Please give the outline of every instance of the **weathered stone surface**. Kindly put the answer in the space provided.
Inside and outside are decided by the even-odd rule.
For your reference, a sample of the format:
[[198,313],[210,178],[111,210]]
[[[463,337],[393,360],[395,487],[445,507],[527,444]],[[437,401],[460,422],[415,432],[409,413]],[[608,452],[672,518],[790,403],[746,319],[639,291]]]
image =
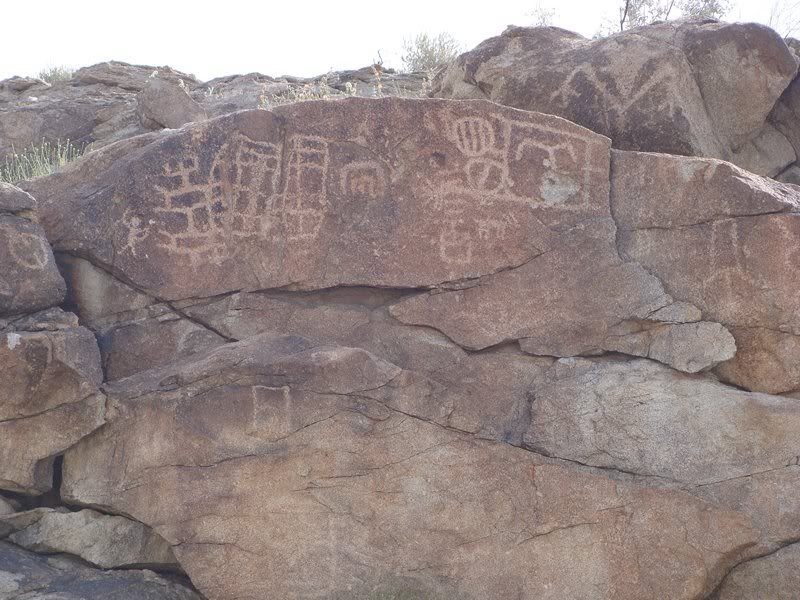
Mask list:
[[800,406],[792,399],[741,391],[707,379],[681,374],[651,361],[641,360],[623,362],[595,361],[584,359],[561,359],[554,365],[544,384],[536,388],[530,427],[525,437],[527,445],[542,453],[598,467],[607,467],[639,474],[661,477],[694,485],[705,485],[787,467],[795,461],[797,445],[800,441]]
[[764,551],[773,551],[780,546],[796,541],[800,530],[800,510],[797,490],[800,483],[800,467],[795,459],[791,464],[762,472],[756,472],[749,475],[694,487],[691,491],[693,495],[716,505],[748,515],[756,527],[765,534],[762,543],[758,548],[758,555]]
[[35,554],[13,545],[0,541],[0,596],[5,600],[85,600],[101,598],[105,600],[200,600],[200,596],[181,583],[157,575],[151,571],[122,570],[118,571],[105,571],[89,568],[79,561],[61,557],[46,557]]
[[734,569],[725,579],[718,593],[713,596],[713,600],[747,600],[765,598],[772,600],[795,600],[800,589],[800,544],[792,544],[770,555],[743,563]]
[[[678,370],[689,373],[705,370],[733,357],[736,351],[735,341],[731,333],[718,323],[702,322],[690,322],[688,323],[670,323],[654,325],[650,322],[643,326],[638,323],[625,323],[612,329],[612,333],[603,343],[604,349],[636,356],[647,357],[669,365]],[[525,342],[520,345],[525,349]]]
[[105,397],[97,390],[103,378],[95,339],[91,332],[81,327],[71,327],[54,331],[7,331],[0,339],[0,389],[4,390],[0,403],[0,489],[33,494],[46,492],[51,489],[53,479],[52,464],[55,456],[104,423]]
[[787,138],[773,126],[768,123],[755,138],[746,143],[732,154],[730,160],[745,170],[765,176],[774,178],[795,162],[797,157],[796,152]]
[[9,213],[14,214],[23,213],[27,213],[35,208],[35,200],[28,194],[17,187],[4,182],[0,182],[0,213]]
[[68,284],[67,305],[75,309],[84,325],[92,330],[97,337],[106,379],[114,380],[166,363],[173,359],[191,355],[220,345],[228,341],[224,337],[204,326],[184,317],[172,307],[136,290],[116,279],[107,272],[80,258],[63,255],[57,259]]
[[148,129],[169,128],[178,128],[187,123],[206,119],[206,112],[198,103],[194,101],[183,86],[178,83],[157,76],[149,79],[146,85],[137,95],[137,114],[144,127]]
[[719,161],[652,154],[613,152],[612,204],[618,227],[618,246],[623,257],[642,265],[659,278],[673,297],[699,306],[705,318],[724,324],[735,337],[738,350],[736,356],[718,370],[727,380],[753,390],[780,393],[797,388],[800,359],[796,338],[800,333],[800,275],[800,189],[766,180]]
[[[119,285],[99,282],[94,266],[68,269],[77,304],[92,307],[107,291],[119,301],[103,310],[120,314],[136,305],[216,295],[241,290],[281,288],[312,290],[337,286],[370,286],[384,288],[436,288],[429,294],[403,300],[391,313],[401,321],[435,327],[466,348],[479,349],[519,338],[526,353],[558,356],[617,351],[653,357],[687,371],[705,370],[731,357],[734,347],[730,335],[717,325],[690,318],[691,325],[655,316],[673,304],[658,280],[636,264],[623,264],[614,245],[615,229],[608,202],[609,169],[607,140],[556,118],[505,109],[481,102],[352,99],[340,102],[303,103],[275,110],[239,113],[158,138],[125,152],[113,146],[68,171],[25,185],[43,201],[43,221],[58,250],[82,256],[126,284],[124,294]],[[171,356],[214,346],[216,329],[204,333],[184,321],[176,334],[163,327],[163,353],[140,365],[142,369]],[[155,326],[138,318],[137,330],[156,339]],[[108,353],[115,353],[112,330],[93,328],[109,340]],[[133,354],[151,354],[151,349],[137,342]],[[192,335],[192,345],[179,342],[183,335]],[[133,372],[125,367],[113,377]]]
[[155,72],[159,78],[174,82],[182,82],[189,85],[198,83],[193,75],[186,74],[166,66],[157,67],[140,65],[134,65],[120,61],[108,61],[79,69],[74,74],[71,80],[72,85],[81,86],[103,85],[124,90],[137,92],[145,89]]
[[[560,115],[611,138],[615,148],[705,156],[736,160],[739,149],[766,136],[782,135],[776,131],[762,132],[769,112],[798,69],[794,57],[778,34],[764,26],[753,24],[726,24],[706,20],[659,23],[593,41],[555,27],[531,28],[510,27],[502,35],[487,40],[463,55],[434,81],[434,94],[440,97],[490,99],[505,105]],[[755,157],[755,145],[738,154],[749,167],[778,172],[785,164],[785,151],[770,159]],[[774,155],[774,145],[766,147]]]
[[0,496],[0,515],[4,515],[11,514],[16,512],[16,508],[12,503],[10,499]]
[[[648,321],[652,314],[671,305],[672,299],[664,291],[659,281],[635,263],[622,263],[616,252],[613,241],[615,232],[611,218],[577,226],[561,236],[557,247],[518,268],[484,278],[478,286],[423,294],[403,300],[391,308],[391,314],[404,323],[432,326],[466,348],[481,349],[510,340],[518,339],[523,350],[532,354],[565,356],[623,349],[619,337],[620,323],[626,321]],[[646,350],[641,343],[638,348],[632,342],[628,348],[638,354]],[[682,363],[673,356],[669,360],[676,365]],[[716,360],[729,356],[726,349]],[[698,363],[693,370],[711,365]],[[692,356],[697,356],[697,347],[690,349]],[[671,329],[674,324],[663,325]]]
[[28,215],[30,197],[16,188],[9,189],[9,187],[0,188],[0,317],[27,312],[32,312],[57,305],[63,299],[65,292],[65,284],[57,268],[52,251],[41,226],[22,216],[17,216],[14,212]]
[[72,512],[65,509],[39,508],[0,518],[0,537],[28,550],[44,554],[69,554],[79,557],[100,568],[141,567],[175,568],[177,564],[170,546],[150,529],[142,524],[120,516],[105,515],[89,509]]
[[[424,380],[362,350],[335,346],[315,346],[298,338],[260,336],[247,343],[226,345],[203,358],[141,374],[109,386],[115,416],[110,424],[66,452],[63,491],[67,500],[111,507],[150,525],[174,546],[175,554],[201,592],[212,598],[263,597],[369,597],[369,593],[410,593],[449,598],[702,598],[760,536],[743,515],[719,509],[681,492],[641,487],[556,465],[535,454],[503,444],[480,440],[396,410],[416,395]],[[565,563],[579,576],[562,577]]]
[[362,348],[405,369],[424,375],[429,381],[429,386],[407,405],[397,407],[450,428],[475,434],[480,437],[520,445],[527,425],[532,388],[552,363],[554,359],[521,355],[514,347],[478,354],[468,353],[441,334],[430,329],[405,326],[388,317],[387,308],[399,295],[390,291],[347,288],[308,294],[280,293],[242,293],[202,303],[187,303],[181,310],[199,322],[204,322],[227,337],[243,339],[262,333],[275,333],[299,335],[321,342]]

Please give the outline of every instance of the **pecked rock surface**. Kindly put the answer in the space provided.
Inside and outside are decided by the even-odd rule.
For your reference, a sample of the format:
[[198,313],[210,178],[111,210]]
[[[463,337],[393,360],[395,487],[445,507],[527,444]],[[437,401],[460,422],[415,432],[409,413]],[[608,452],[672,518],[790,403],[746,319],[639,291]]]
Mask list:
[[0,182],[0,318],[24,312],[33,312],[59,304],[64,298],[65,284],[56,266],[51,248],[41,227],[30,219],[36,207],[33,197],[16,187]]
[[[426,380],[359,349],[315,344],[296,337],[265,336],[221,348],[204,357],[138,375],[107,386],[115,415],[110,424],[66,452],[63,491],[66,499],[126,513],[151,526],[173,545],[176,556],[203,594],[213,598],[261,598],[267,591],[279,597],[365,597],[377,593],[413,593],[449,598],[699,598],[712,590],[723,575],[760,536],[743,514],[716,508],[683,492],[623,483],[599,474],[582,473],[517,448],[480,439],[437,425],[398,408],[417,395]],[[580,576],[563,578],[565,560]]]
[[752,390],[780,393],[800,388],[800,271],[796,268],[800,259],[800,193],[796,187],[765,180],[720,161],[617,151],[613,152],[612,203],[618,227],[618,244],[621,256],[640,265],[659,278],[672,297],[695,304],[707,318],[722,324],[736,337],[737,355],[717,368],[721,378]]
[[796,58],[777,33],[764,26],[753,24],[729,24],[706,20],[658,23],[595,40],[555,27],[526,28],[510,27],[502,35],[489,39],[461,56],[435,79],[433,95],[448,98],[486,98],[505,105],[559,115],[613,139],[614,148],[713,157],[729,160],[762,175],[775,176],[796,160],[796,150],[785,135],[787,127],[774,126],[766,120],[781,95],[797,74]]
[[[734,355],[734,341],[723,327],[703,321],[692,305],[674,303],[659,281],[635,263],[623,263],[614,244],[616,230],[609,203],[609,140],[555,117],[517,111],[482,102],[350,99],[338,102],[308,102],[267,111],[242,112],[144,142],[138,138],[88,158],[56,175],[26,184],[42,203],[42,222],[58,252],[85,260],[127,285],[118,305],[103,310],[118,314],[162,302],[174,311],[176,300],[263,289],[316,290],[338,286],[435,290],[402,299],[389,310],[398,321],[437,328],[466,349],[481,349],[517,339],[530,354],[561,356],[616,351],[654,358],[690,372],[705,370]],[[94,290],[95,274],[83,268],[70,270],[72,288]],[[106,280],[102,289],[120,288]]]

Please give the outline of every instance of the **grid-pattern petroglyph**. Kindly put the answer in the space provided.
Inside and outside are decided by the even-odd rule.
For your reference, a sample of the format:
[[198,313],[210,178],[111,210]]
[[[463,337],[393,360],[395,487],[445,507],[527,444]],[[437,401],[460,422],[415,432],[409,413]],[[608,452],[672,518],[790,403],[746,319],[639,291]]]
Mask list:
[[[446,134],[463,157],[463,169],[452,178],[444,180],[431,194],[431,205],[438,214],[440,229],[438,244],[441,259],[448,264],[468,264],[478,249],[502,238],[516,224],[514,219],[495,215],[512,215],[511,206],[552,207],[567,211],[583,211],[591,201],[591,178],[597,170],[594,150],[599,144],[597,139],[552,128],[542,124],[513,120],[499,115],[454,117],[445,121]],[[481,214],[480,207],[491,207],[495,216],[489,218]]]
[[364,160],[350,163],[342,167],[340,173],[340,182],[341,192],[347,197],[369,201],[381,199],[386,192],[388,185],[383,166],[378,161]]
[[[158,247],[193,264],[208,262],[219,264],[226,259],[237,242],[254,241],[310,242],[320,233],[328,205],[327,186],[329,159],[328,143],[323,138],[295,135],[287,140],[285,166],[280,145],[266,142],[255,142],[240,135],[235,135],[216,152],[210,165],[203,165],[198,153],[172,158],[163,166],[163,174],[156,186],[160,202],[145,215],[129,212],[122,218],[129,232],[122,249],[137,254],[151,232]],[[286,177],[281,187],[282,170]]]

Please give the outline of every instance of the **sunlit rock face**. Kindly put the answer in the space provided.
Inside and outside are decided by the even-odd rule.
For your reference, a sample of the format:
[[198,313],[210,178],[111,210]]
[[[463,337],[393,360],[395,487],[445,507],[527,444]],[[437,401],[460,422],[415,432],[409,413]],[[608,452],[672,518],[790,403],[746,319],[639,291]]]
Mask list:
[[[99,148],[53,175],[0,190],[0,212],[33,237],[46,258],[39,270],[24,267],[31,252],[0,252],[13,293],[0,300],[0,429],[0,560],[0,593],[23,598],[35,588],[72,599],[104,585],[110,598],[195,598],[187,580],[208,600],[430,598],[636,600],[746,598],[762,588],[779,598],[792,588],[793,545],[800,537],[798,322],[798,188],[761,177],[719,159],[616,150],[625,128],[595,132],[562,118],[476,100],[382,98],[307,102],[204,119],[194,85],[171,71],[157,81],[114,63],[81,74],[92,85],[131,85],[152,131]],[[667,24],[593,43],[559,31],[513,32],[479,47],[522,48],[539,35],[576,52],[628,47],[633,61],[673,44],[672,88],[643,80],[641,141],[688,140],[687,152],[719,156],[758,137],[770,104],[793,75],[772,35],[751,26]],[[678,139],[662,123],[655,94],[676,104],[691,82],[709,103]],[[739,96],[750,87],[746,121],[708,112],[721,95]],[[756,47],[763,80],[728,64]],[[215,109],[247,81],[230,77]],[[713,83],[721,64],[738,78]],[[626,122],[598,103],[615,127]]]

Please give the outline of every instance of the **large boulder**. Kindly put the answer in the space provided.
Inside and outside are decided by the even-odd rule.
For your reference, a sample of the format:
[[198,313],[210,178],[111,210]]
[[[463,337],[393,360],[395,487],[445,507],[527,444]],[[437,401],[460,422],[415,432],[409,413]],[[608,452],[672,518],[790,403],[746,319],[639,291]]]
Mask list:
[[143,126],[148,129],[169,128],[178,128],[187,123],[204,120],[206,116],[205,110],[198,103],[194,101],[182,85],[154,75],[137,95],[137,114]]
[[[242,112],[144,141],[140,137],[97,153],[64,172],[25,184],[42,201],[42,220],[58,252],[84,259],[123,283],[131,291],[105,312],[119,314],[153,302],[166,304],[246,290],[316,290],[338,286],[435,290],[402,299],[390,312],[400,321],[437,328],[466,349],[480,349],[518,339],[527,353],[563,356],[611,351],[651,357],[690,372],[708,369],[734,355],[732,336],[719,325],[702,321],[699,311],[685,303],[675,304],[657,279],[635,264],[622,262],[615,247],[615,227],[609,204],[609,140],[558,118],[473,102],[355,98],[336,102],[307,102],[265,111]],[[70,276],[73,288],[94,290],[89,269],[76,269]]]
[[[557,464],[526,450],[483,440],[396,409],[418,394],[426,380],[359,349],[311,343],[300,338],[265,335],[215,350],[206,356],[137,375],[107,386],[114,416],[108,426],[79,442],[65,456],[63,490],[65,499],[127,514],[151,526],[173,546],[176,556],[200,591],[211,598],[288,597],[368,598],[383,593],[468,598],[703,598],[761,536],[744,515],[720,509],[680,491],[646,487]],[[577,577],[562,577],[566,563]]]
[[618,227],[617,243],[622,257],[642,266],[660,279],[671,296],[698,306],[705,317],[723,324],[735,335],[738,351],[733,359],[717,367],[723,379],[752,390],[780,393],[800,388],[800,272],[797,267],[800,256],[800,192],[797,187],[765,180],[721,161],[617,151],[613,152],[612,204]]
[[727,24],[708,20],[659,23],[594,40],[554,27],[527,28],[511,27],[501,35],[487,40],[461,56],[437,77],[432,93],[441,98],[486,98],[508,106],[560,115],[611,138],[615,148],[723,158],[765,175],[775,176],[795,160],[795,152],[782,133],[766,123],[768,114],[797,71],[796,58],[777,33],[757,24]]

